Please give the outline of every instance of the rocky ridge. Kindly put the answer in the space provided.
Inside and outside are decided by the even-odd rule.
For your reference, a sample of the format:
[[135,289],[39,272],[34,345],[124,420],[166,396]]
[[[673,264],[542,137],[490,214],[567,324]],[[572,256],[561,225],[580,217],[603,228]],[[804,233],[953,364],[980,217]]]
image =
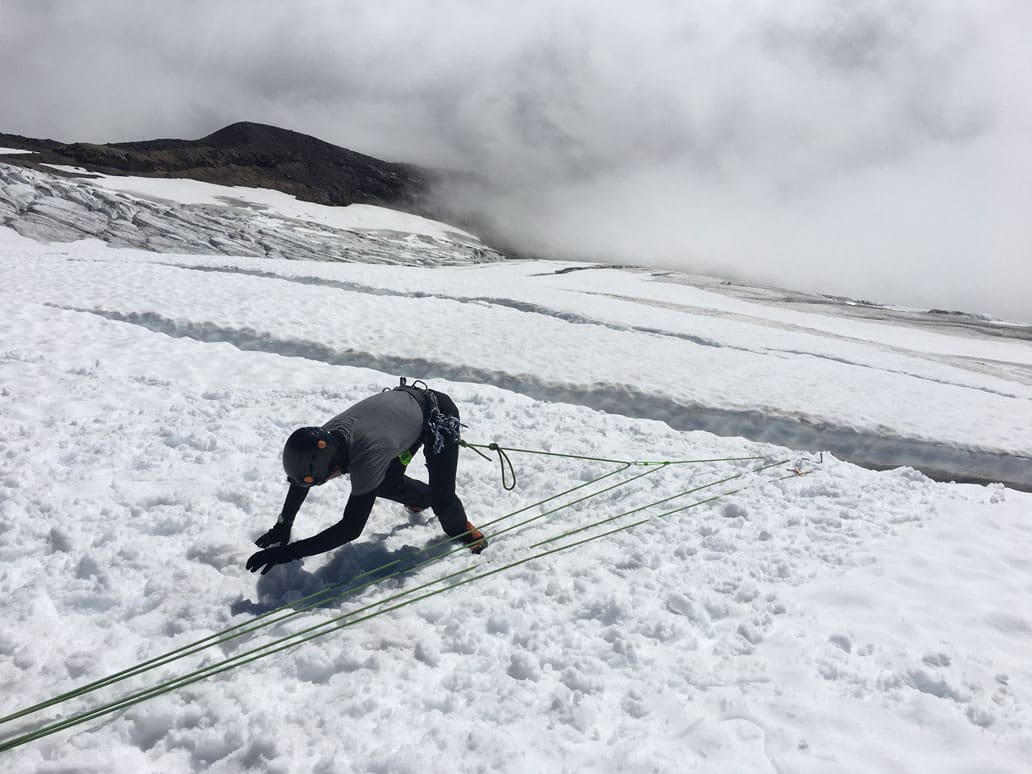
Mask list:
[[198,140],[165,139],[104,144],[67,143],[0,133],[0,146],[34,152],[30,155],[0,155],[5,163],[37,168],[42,164],[80,167],[101,174],[194,179],[211,183],[278,190],[303,200],[327,205],[372,204],[433,218],[441,218],[431,203],[430,189],[439,173],[410,164],[388,162],[343,148],[301,133],[253,122],[237,122]]

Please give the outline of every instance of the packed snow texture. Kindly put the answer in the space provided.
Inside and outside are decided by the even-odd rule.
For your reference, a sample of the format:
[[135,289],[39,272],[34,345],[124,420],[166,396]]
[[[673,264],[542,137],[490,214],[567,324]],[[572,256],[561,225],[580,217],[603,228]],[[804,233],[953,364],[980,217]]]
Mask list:
[[[640,271],[542,262],[476,263],[465,245],[410,243],[426,260],[334,263],[109,247],[97,240],[44,244],[0,228],[0,582],[6,601],[0,628],[0,715],[6,715],[340,583],[382,580],[275,627],[0,727],[0,739],[371,605],[429,587],[442,593],[0,755],[7,771],[626,772],[1018,772],[1031,761],[1032,495],[1002,485],[940,484],[909,467],[878,472],[845,462],[820,445],[803,451],[688,428],[696,415],[751,416],[878,439],[1005,460],[1030,456],[1032,347],[1024,339],[941,332],[763,304]],[[497,463],[464,450],[457,485],[471,517],[492,539],[482,556],[446,552],[435,518],[381,500],[359,541],[255,577],[242,567],[255,538],[275,521],[285,490],[278,454],[294,426],[320,423],[357,400],[396,383],[399,375],[423,379],[456,398],[468,441],[596,459],[511,452],[518,486],[503,490]],[[349,489],[345,478],[313,491],[298,517],[294,537],[311,535],[337,520]],[[632,468],[548,504],[534,504],[621,467],[606,460],[677,460],[754,457],[762,459]],[[29,174],[22,197],[87,183]],[[189,234],[210,228],[209,215],[185,205],[174,209]],[[302,243],[307,232],[279,219],[267,228]],[[635,523],[634,527],[554,554],[541,553]]]
[[[402,276],[392,269],[344,271],[287,267],[275,274],[267,263],[205,262],[175,256],[160,265],[136,260],[116,287],[84,266],[62,266],[60,288],[45,288],[43,302],[139,324],[164,333],[338,363],[495,384],[537,397],[664,421],[678,429],[702,429],[805,449],[822,448],[857,463],[882,467],[910,465],[939,480],[997,481],[1032,490],[1032,328],[971,320],[968,326],[926,315],[906,327],[844,320],[838,314],[763,304],[710,288],[684,287],[684,277],[633,272],[605,273],[574,264],[541,269],[532,263],[502,266],[461,279],[435,272]],[[71,180],[0,164],[0,219],[23,235],[51,240],[99,237],[114,246],[140,245],[149,251],[192,250],[285,258],[374,262],[378,264],[461,265],[500,258],[469,235],[414,216],[368,206],[337,208],[305,203],[278,192],[216,186],[197,181],[107,177]],[[369,346],[366,327],[351,322],[379,314],[392,324],[410,318],[428,295],[445,300],[440,322],[430,321],[388,354]],[[376,309],[351,316],[310,316],[298,337],[277,323],[314,299],[329,308],[344,290],[351,310]],[[450,342],[435,332],[458,316],[477,356],[453,362]],[[199,277],[181,282],[185,269],[238,274],[236,281]],[[46,269],[27,255],[18,269],[31,277]],[[549,349],[526,346],[526,337],[553,343]],[[627,379],[625,364],[634,364],[634,378]],[[557,359],[562,341],[573,344]],[[551,282],[536,275],[559,272]],[[22,282],[12,269],[8,282]]]

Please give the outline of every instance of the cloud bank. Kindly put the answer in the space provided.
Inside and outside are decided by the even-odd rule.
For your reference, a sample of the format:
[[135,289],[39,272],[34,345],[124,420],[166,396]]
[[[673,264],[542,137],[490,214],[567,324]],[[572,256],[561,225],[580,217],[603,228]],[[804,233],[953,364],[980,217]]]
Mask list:
[[449,192],[453,205],[489,224],[496,238],[525,253],[683,269],[889,303],[987,313],[1032,321],[1032,111],[1023,81],[1032,61],[1021,32],[1032,27],[1032,7],[1016,0],[994,0],[976,5],[948,0],[745,2],[481,2],[287,3],[225,1],[184,3],[44,2],[5,3],[0,12],[0,130],[67,140],[113,141],[161,136],[199,137],[235,120],[260,121],[301,131],[379,157],[478,173],[485,185]]

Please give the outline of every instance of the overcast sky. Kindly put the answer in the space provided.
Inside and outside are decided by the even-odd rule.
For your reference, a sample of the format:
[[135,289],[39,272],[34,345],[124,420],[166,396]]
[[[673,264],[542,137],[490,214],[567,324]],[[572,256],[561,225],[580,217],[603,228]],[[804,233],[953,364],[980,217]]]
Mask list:
[[355,2],[0,0],[0,131],[64,140],[105,142],[163,137],[198,138],[236,120],[253,120],[292,129],[381,158],[476,171],[493,184],[466,201],[516,247],[546,255],[681,268],[884,302],[992,313],[1012,319],[1032,320],[1032,64],[1032,4],[1024,0],[823,0],[707,2],[608,2],[604,0],[451,0]]

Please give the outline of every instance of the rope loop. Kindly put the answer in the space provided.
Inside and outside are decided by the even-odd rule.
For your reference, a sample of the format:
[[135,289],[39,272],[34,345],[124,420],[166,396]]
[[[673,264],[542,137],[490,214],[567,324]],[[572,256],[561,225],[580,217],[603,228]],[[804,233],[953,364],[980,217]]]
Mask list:
[[[504,448],[500,446],[495,442],[491,442],[485,446],[479,445],[497,453],[500,467],[502,484],[504,490],[511,491],[515,489],[517,483],[517,479],[514,467]],[[459,444],[465,448],[469,448],[485,459],[490,461],[490,457],[479,450],[478,445],[469,443],[462,439]],[[511,483],[506,482],[509,477],[511,477]]]
[[[511,491],[515,489],[517,482],[515,471],[510,459],[503,448],[494,443],[491,444],[492,449],[498,453],[501,476],[503,489],[507,491]],[[507,465],[511,476],[511,484],[506,485],[506,467]]]

